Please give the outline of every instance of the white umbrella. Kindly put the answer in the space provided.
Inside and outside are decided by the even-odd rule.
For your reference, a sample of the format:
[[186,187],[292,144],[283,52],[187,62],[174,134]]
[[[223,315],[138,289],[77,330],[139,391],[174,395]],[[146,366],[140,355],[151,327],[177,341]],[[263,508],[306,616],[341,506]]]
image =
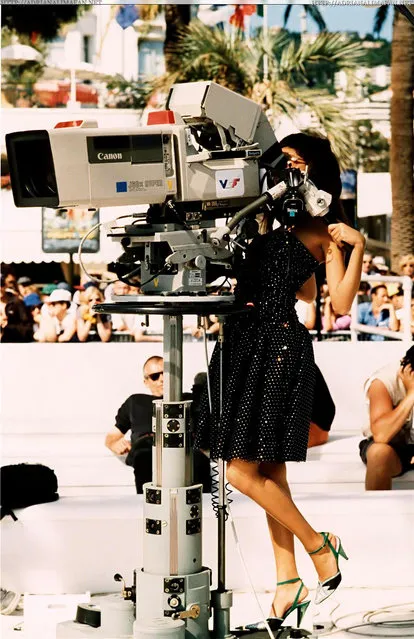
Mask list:
[[16,40],[14,40],[11,45],[1,48],[1,63],[8,66],[16,66],[21,65],[29,61],[40,62],[43,60],[43,56],[34,48],[20,43]]
[[68,106],[76,101],[76,79],[85,80],[91,80],[104,81],[111,77],[109,74],[96,70],[92,64],[84,62],[80,62],[76,67],[70,68],[64,68],[53,66],[45,67],[43,74],[40,80],[56,80],[70,78],[71,84],[71,89],[70,102]]

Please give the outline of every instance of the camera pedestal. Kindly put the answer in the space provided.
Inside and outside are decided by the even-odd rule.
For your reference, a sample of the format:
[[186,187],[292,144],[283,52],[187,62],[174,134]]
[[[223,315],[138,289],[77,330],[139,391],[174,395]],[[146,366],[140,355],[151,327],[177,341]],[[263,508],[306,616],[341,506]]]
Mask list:
[[[178,639],[184,623],[186,639],[210,639],[208,623],[213,608],[213,636],[217,639],[228,639],[232,636],[230,630],[230,609],[232,605],[232,592],[225,588],[225,535],[226,503],[224,462],[219,461],[218,501],[218,544],[217,589],[210,594],[211,570],[201,565],[202,523],[202,485],[193,485],[192,472],[192,442],[190,428],[190,401],[182,401],[182,314],[207,315],[211,313],[219,314],[220,327],[219,348],[223,348],[223,316],[245,312],[249,309],[237,307],[232,296],[202,296],[184,300],[177,296],[171,296],[152,302],[150,295],[138,300],[95,305],[96,311],[104,313],[159,314],[164,315],[164,398],[153,402],[153,430],[154,434],[152,482],[144,485],[144,565],[134,570],[134,585],[130,587],[123,586],[122,595],[125,605],[135,603],[135,621],[129,617],[127,623],[131,634],[125,634],[125,611],[117,611],[115,606],[104,612],[111,627],[111,639],[130,637],[144,639],[148,633],[163,638],[166,630],[162,620],[176,621],[176,636],[171,622],[168,632],[173,633],[172,639]],[[58,625],[57,639],[81,637],[105,637],[105,622],[102,628],[93,628],[73,621]],[[116,581],[124,581],[120,575],[116,575]],[[116,634],[116,627],[122,628],[122,633]]]

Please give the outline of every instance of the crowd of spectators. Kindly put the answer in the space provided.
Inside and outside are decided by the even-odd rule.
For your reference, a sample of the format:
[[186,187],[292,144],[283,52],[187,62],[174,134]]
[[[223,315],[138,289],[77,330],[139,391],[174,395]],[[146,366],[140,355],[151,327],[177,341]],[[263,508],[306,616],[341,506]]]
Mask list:
[[[66,281],[43,285],[35,284],[27,275],[17,279],[12,270],[4,269],[1,276],[0,320],[1,342],[85,342],[96,341],[107,342],[111,341],[162,342],[163,317],[154,315],[149,316],[130,314],[107,314],[97,313],[94,308],[96,304],[113,301],[112,296],[140,295],[139,288],[130,286],[121,281],[116,281],[106,286],[97,282],[88,281],[72,290]],[[184,316],[183,329],[188,339],[200,340],[203,335],[197,316]],[[209,322],[208,333],[214,333],[214,317]]]
[[[41,285],[34,283],[27,275],[17,279],[12,270],[5,268],[1,276],[0,325],[2,342],[62,342],[117,341],[162,342],[163,318],[157,315],[114,314],[110,315],[97,313],[93,308],[97,303],[113,301],[113,296],[141,295],[140,289],[119,280],[106,285],[88,281],[72,290],[66,282]],[[410,277],[414,281],[414,255],[407,255],[400,258],[398,273],[390,271],[383,257],[366,253],[364,257],[358,299],[358,324],[393,331],[404,331],[403,288],[399,282],[382,282],[379,276],[392,275],[402,275]],[[299,318],[311,332],[317,332],[318,327],[325,337],[336,339],[348,337],[350,333],[351,315],[338,315],[333,309],[325,282],[320,288],[319,300],[310,304],[299,301],[296,306]],[[199,340],[203,338],[203,330],[200,325],[201,319],[196,316],[184,316],[183,327],[186,339]],[[217,316],[211,315],[202,321],[208,335],[213,338],[218,334],[219,327]],[[359,340],[385,341],[386,335],[359,333]],[[237,281],[233,278],[222,287],[233,293]],[[414,337],[414,296],[411,302],[411,332]],[[377,276],[378,280],[367,282],[367,276]]]

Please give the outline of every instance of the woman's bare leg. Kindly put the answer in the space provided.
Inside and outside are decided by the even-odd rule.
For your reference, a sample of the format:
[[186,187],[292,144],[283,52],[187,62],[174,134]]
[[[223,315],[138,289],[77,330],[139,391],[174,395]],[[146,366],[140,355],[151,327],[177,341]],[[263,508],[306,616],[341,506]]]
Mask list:
[[[298,573],[294,551],[294,537],[291,531],[286,528],[270,515],[266,513],[267,521],[275,559],[277,581],[285,581],[297,578]],[[287,608],[293,603],[300,585],[300,581],[295,583],[277,587],[275,596],[272,605],[271,616],[282,617]],[[262,474],[272,480],[278,485],[290,496],[291,495],[286,475],[286,465],[283,463],[262,463],[259,468]],[[304,587],[301,594],[300,601],[304,600],[307,597],[308,589]]]
[[[236,459],[227,462],[227,479],[235,488],[252,499],[259,505],[273,518],[285,527],[299,539],[308,553],[320,547],[323,542],[322,536],[312,528],[297,508],[286,490],[272,479],[264,475],[260,470],[260,463]],[[333,554],[327,545],[319,552],[311,556],[320,580],[324,581],[334,575],[337,571],[336,561]]]

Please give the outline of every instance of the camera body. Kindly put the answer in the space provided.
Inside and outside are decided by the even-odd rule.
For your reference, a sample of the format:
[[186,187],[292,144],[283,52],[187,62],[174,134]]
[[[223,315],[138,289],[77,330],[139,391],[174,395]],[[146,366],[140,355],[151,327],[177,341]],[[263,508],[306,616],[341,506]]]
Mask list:
[[260,157],[277,142],[270,124],[258,104],[210,81],[173,86],[170,92],[166,111],[150,113],[148,126],[127,130],[113,129],[99,130],[95,122],[79,121],[72,123],[62,123],[52,130],[27,131],[8,134],[6,140],[14,199],[17,207],[96,207],[138,204],[163,204],[170,199],[178,203],[194,204],[196,210],[202,208],[211,219],[211,212],[239,208],[260,194],[259,177]]

